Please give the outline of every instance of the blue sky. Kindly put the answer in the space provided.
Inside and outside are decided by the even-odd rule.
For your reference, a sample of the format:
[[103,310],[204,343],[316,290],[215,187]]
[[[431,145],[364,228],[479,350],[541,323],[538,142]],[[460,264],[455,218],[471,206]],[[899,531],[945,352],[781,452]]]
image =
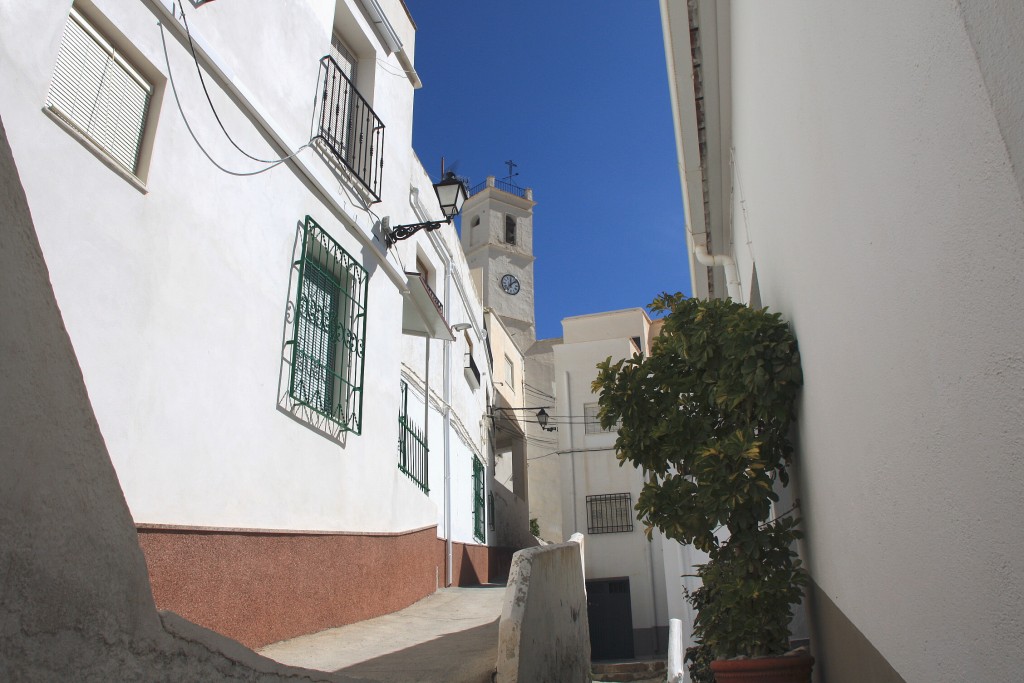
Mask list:
[[689,291],[683,212],[658,5],[654,0],[519,0],[511,2],[480,0],[405,0],[418,27],[415,66],[425,86],[416,93],[414,117],[414,148],[430,174],[438,175],[442,155],[475,184],[489,175],[507,176],[506,159],[518,163],[516,184],[534,189],[534,237],[537,338],[560,337],[562,317],[647,305],[660,291]]

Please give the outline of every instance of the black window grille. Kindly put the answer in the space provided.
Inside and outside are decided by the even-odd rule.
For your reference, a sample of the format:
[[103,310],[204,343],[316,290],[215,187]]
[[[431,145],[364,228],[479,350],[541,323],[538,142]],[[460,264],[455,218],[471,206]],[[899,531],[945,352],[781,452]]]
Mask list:
[[291,341],[292,353],[289,392],[292,399],[335,422],[345,431],[361,433],[364,358],[365,354],[366,304],[369,277],[367,271],[307,215],[304,226],[302,257],[298,262],[299,270],[295,314],[294,336]]
[[428,480],[428,455],[429,451],[425,436],[420,428],[416,426],[409,415],[408,408],[408,384],[402,380],[401,385],[401,404],[399,416],[399,469],[411,478],[425,493],[429,493]]
[[586,496],[588,533],[592,534],[626,532],[632,532],[634,518],[630,492],[610,494],[590,495]]

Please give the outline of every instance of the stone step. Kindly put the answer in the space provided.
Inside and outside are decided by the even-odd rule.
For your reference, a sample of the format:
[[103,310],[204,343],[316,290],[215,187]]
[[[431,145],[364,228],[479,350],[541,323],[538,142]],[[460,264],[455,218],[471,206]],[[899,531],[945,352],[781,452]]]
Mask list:
[[591,666],[593,680],[605,683],[639,683],[650,680],[664,680],[666,676],[666,660],[643,660],[641,661],[615,662],[594,662]]

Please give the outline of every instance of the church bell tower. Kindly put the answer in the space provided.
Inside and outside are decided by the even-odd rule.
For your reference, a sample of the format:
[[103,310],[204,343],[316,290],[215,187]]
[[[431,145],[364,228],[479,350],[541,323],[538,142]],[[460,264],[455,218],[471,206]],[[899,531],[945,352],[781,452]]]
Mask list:
[[534,205],[532,189],[520,187],[489,175],[485,184],[474,192],[464,204],[461,214],[461,244],[473,277],[482,298],[484,306],[492,309],[509,329],[520,349],[525,352],[536,339],[534,296],[533,213]]

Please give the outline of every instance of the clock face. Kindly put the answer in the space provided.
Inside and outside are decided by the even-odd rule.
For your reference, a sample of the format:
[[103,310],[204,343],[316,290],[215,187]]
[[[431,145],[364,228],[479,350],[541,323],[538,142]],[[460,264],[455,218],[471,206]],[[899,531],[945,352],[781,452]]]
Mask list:
[[505,274],[501,280],[501,288],[507,293],[511,295],[516,295],[520,290],[520,284],[517,278],[510,274]]

